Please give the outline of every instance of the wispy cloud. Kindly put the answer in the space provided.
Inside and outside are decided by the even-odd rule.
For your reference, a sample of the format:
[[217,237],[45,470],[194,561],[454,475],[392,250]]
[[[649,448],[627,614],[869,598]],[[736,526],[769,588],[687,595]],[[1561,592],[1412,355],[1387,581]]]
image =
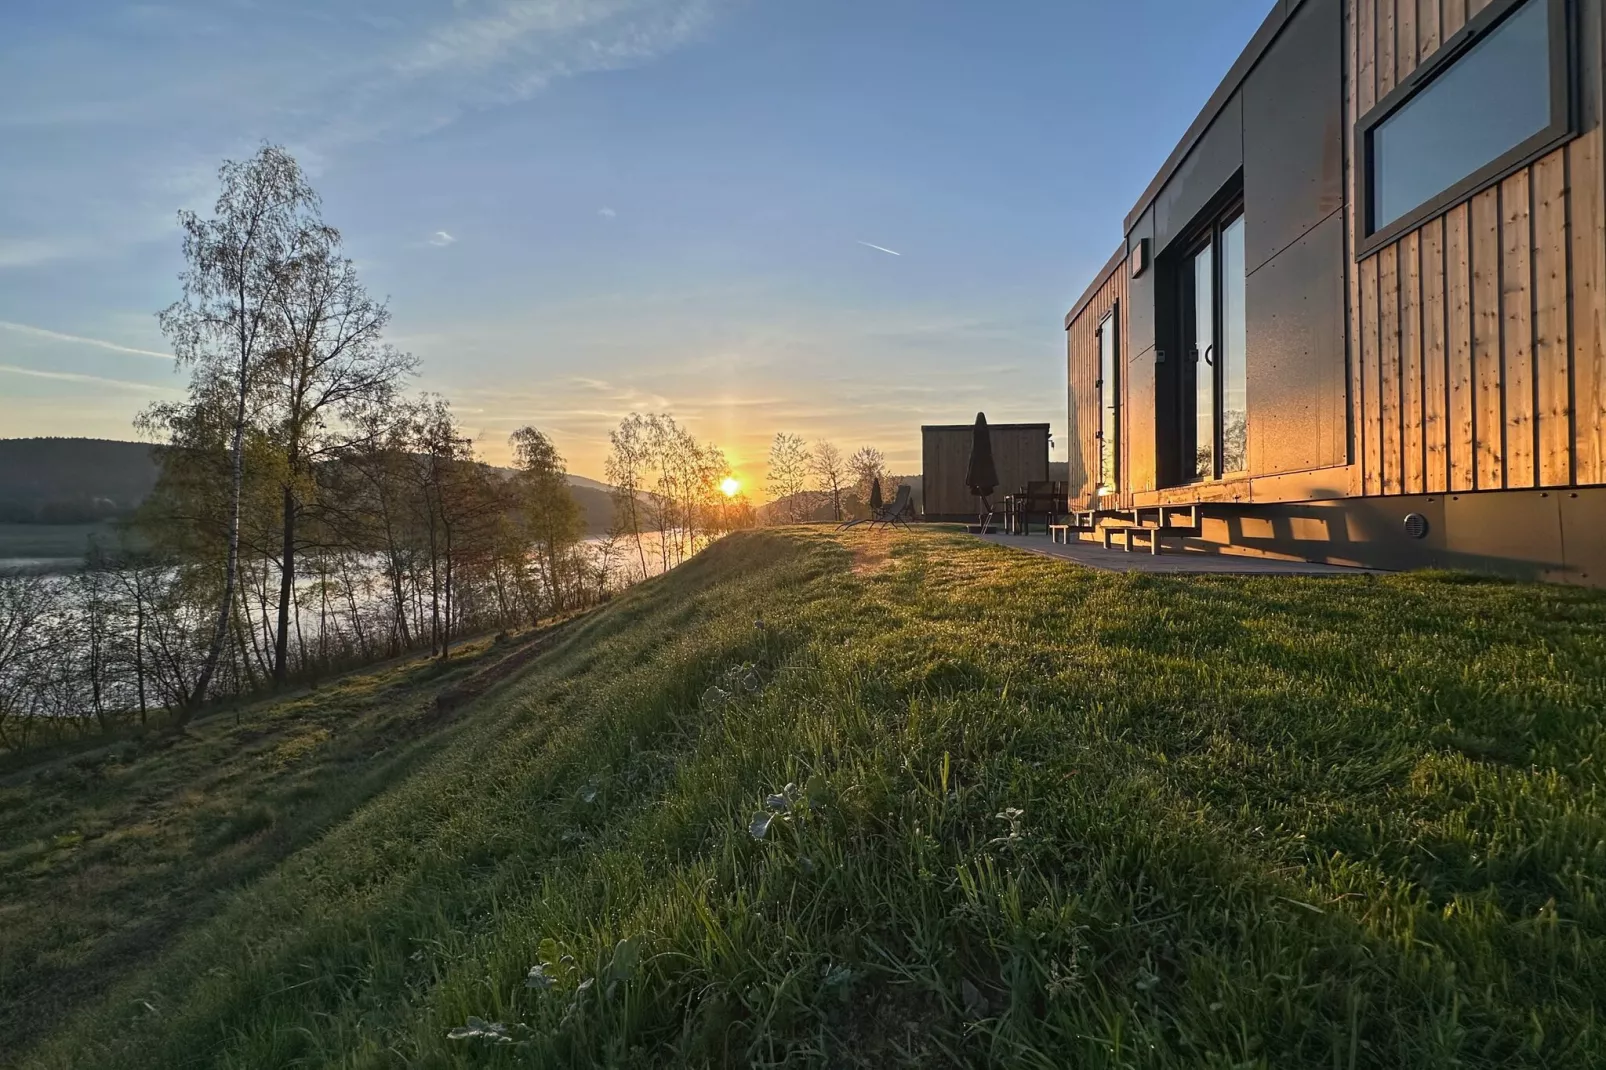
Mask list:
[[107,386],[149,394],[154,393],[173,393],[175,388],[110,378],[81,373],[48,371],[0,363],[0,373],[4,373],[50,380]]
[[448,232],[442,230],[434,233],[428,240],[428,244],[438,247],[444,247],[455,243],[458,239]]
[[313,136],[318,143],[333,145],[395,134],[418,134],[441,128],[469,110],[515,103],[529,99],[554,82],[587,74],[634,67],[695,40],[728,0],[465,0],[455,4],[452,17],[390,36],[388,47],[345,70],[339,97],[348,103]]
[[900,252],[875,244],[863,241],[858,241],[858,244],[894,256],[903,256]]
[[[161,6],[167,18],[131,18],[120,32],[142,47],[125,47],[117,37],[84,33],[71,38],[73,62],[60,62],[60,30],[41,19],[36,33],[0,40],[0,127],[12,149],[0,181],[0,195],[52,223],[53,233],[0,233],[0,270],[31,270],[63,262],[115,258],[135,246],[172,240],[176,207],[208,208],[218,158],[247,156],[262,137],[287,145],[314,175],[323,161],[344,162],[357,144],[402,140],[440,130],[464,114],[528,101],[554,82],[642,65],[699,39],[722,11],[743,0],[469,0],[352,4],[177,1]],[[191,152],[152,149],[181,114]],[[221,53],[215,44],[224,38],[261,43],[251,55]],[[72,169],[53,165],[65,137],[79,150]]]
[[597,209],[597,215],[607,219],[612,219],[617,216],[617,212],[611,207],[605,206]]
[[63,240],[19,239],[0,238],[0,269],[30,267],[71,256],[79,251],[77,243]]
[[0,329],[54,342],[72,344],[86,345],[110,351],[170,361],[174,359],[173,354],[127,346],[99,339],[63,333],[19,323],[0,321]]

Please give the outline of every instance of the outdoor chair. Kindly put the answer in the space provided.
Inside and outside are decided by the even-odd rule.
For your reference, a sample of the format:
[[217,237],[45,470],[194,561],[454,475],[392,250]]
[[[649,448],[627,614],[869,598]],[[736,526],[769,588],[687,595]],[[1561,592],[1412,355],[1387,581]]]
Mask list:
[[844,530],[862,524],[869,524],[873,527],[877,524],[888,525],[902,524],[906,528],[910,527],[906,517],[913,513],[912,490],[908,483],[899,486],[893,501],[872,512],[871,516],[841,523],[837,530]]
[[1024,493],[1018,496],[1013,504],[1014,534],[1029,535],[1032,515],[1044,516],[1045,527],[1051,526],[1066,512],[1067,496],[1064,483],[1055,481],[1029,481]]

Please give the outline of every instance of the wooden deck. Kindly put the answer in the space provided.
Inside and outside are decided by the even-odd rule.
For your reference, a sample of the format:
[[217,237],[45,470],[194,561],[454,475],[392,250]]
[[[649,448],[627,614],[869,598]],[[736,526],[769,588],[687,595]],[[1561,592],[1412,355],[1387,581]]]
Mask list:
[[1355,567],[1168,548],[1164,554],[1155,557],[1145,550],[1129,552],[1118,549],[1106,550],[1093,541],[1056,544],[1046,536],[1017,536],[990,534],[976,537],[993,544],[1044,555],[1105,571],[1175,574],[1235,575],[1242,576],[1275,575],[1337,577],[1374,574],[1379,571]]

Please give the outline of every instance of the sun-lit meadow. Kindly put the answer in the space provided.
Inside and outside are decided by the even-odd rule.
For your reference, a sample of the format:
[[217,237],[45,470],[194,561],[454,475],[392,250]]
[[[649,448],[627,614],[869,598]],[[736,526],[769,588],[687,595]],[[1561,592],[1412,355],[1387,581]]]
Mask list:
[[182,740],[135,742],[0,779],[0,1062],[53,1067],[942,1066],[1582,1067],[1606,1063],[1606,798],[1606,593],[1433,574],[1331,579],[1125,576],[1092,572],[938,531],[898,534],[786,529],[735,535],[585,617],[529,669],[477,701],[439,714],[435,670],[408,662],[196,723]]

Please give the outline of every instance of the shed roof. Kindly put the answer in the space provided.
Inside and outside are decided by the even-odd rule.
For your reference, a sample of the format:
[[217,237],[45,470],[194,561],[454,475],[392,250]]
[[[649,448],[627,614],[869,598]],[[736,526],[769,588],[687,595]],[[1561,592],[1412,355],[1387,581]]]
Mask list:
[[[1042,423],[988,423],[989,430],[1049,430],[1051,425],[1047,422]],[[922,425],[921,429],[923,433],[935,431],[972,431],[975,425],[971,422],[963,424],[935,425]]]

